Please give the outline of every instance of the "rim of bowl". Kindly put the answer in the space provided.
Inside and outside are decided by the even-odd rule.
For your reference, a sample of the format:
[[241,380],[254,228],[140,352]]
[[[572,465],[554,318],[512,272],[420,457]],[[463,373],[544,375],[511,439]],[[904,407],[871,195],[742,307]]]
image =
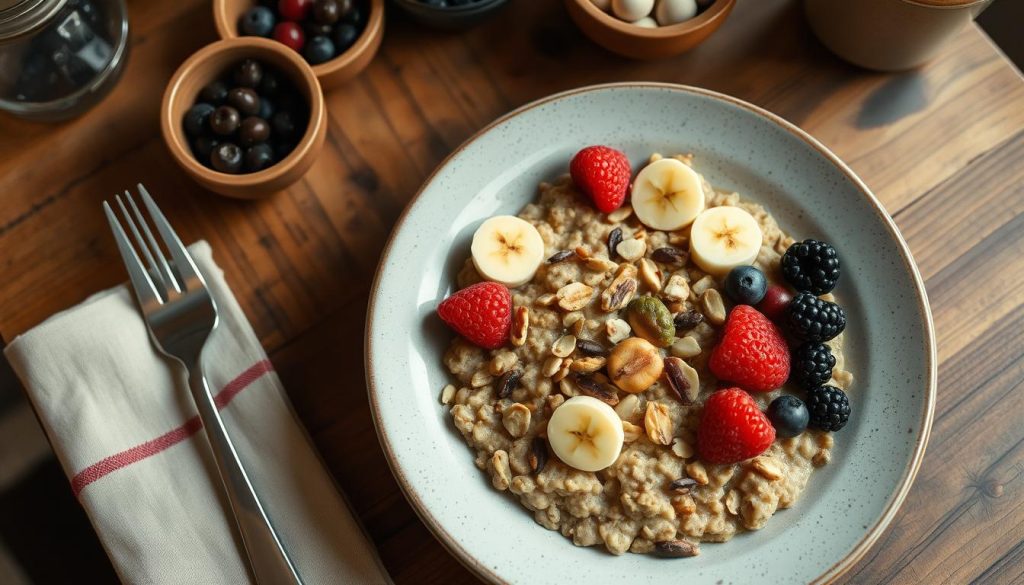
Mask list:
[[765,119],[785,130],[818,152],[848,178],[871,205],[899,248],[902,262],[913,280],[918,296],[916,300],[924,329],[927,376],[924,411],[921,415],[921,432],[911,458],[896,488],[893,498],[883,510],[877,522],[869,528],[846,555],[813,580],[814,585],[832,583],[845,573],[865,555],[883,534],[903,504],[921,466],[932,428],[937,392],[937,362],[935,328],[923,279],[914,261],[908,245],[882,204],[855,172],[835,154],[807,132],[776,114],[739,98],[707,89],[679,84],[655,82],[616,82],[586,86],[553,94],[526,104],[496,119],[479,130],[450,153],[423,182],[398,218],[381,256],[371,289],[364,332],[364,364],[369,402],[378,439],[392,473],[417,515],[447,551],[479,578],[489,583],[506,583],[493,570],[468,553],[441,525],[420,499],[398,465],[390,439],[380,423],[380,407],[375,398],[378,390],[375,381],[371,327],[375,318],[381,279],[397,235],[429,183],[456,156],[491,129],[529,110],[566,97],[597,90],[621,88],[644,88],[667,89],[719,99]]
[[[348,66],[367,50],[380,34],[384,23],[384,0],[368,0],[369,12],[366,24],[362,32],[353,45],[339,55],[326,62],[314,65],[308,64],[317,77],[325,76]],[[237,23],[229,23],[226,11],[226,0],[213,0],[212,5],[215,26],[221,39],[260,38],[276,42],[271,39],[262,37],[239,35],[237,28]],[[304,60],[298,52],[292,51],[294,53]]]
[[638,27],[629,22],[619,19],[612,15],[597,8],[591,0],[571,0],[593,19],[607,28],[627,35],[644,38],[659,39],[679,36],[701,28],[726,17],[735,0],[715,0],[713,4],[702,13],[686,21],[672,25],[653,28]]
[[[258,37],[240,37],[216,41],[205,46],[193,54],[181,64],[172,77],[165,90],[161,103],[161,129],[168,147],[176,161],[188,172],[209,182],[236,187],[252,187],[267,183],[287,173],[302,158],[309,155],[314,146],[317,131],[325,122],[325,104],[321,87],[311,68],[299,54],[278,42]],[[283,56],[288,64],[301,77],[301,84],[306,86],[309,92],[309,119],[305,133],[289,155],[269,167],[257,172],[237,174],[223,173],[202,165],[191,152],[181,120],[173,120],[171,114],[171,104],[178,99],[193,99],[179,94],[183,82],[199,64],[224,51],[239,52],[239,59],[269,52]]]
[[483,11],[488,9],[495,8],[506,3],[508,0],[483,0],[465,5],[461,6],[450,6],[442,8],[428,5],[423,3],[418,0],[394,0],[397,4],[426,12],[430,12],[441,15],[458,14],[475,11]]

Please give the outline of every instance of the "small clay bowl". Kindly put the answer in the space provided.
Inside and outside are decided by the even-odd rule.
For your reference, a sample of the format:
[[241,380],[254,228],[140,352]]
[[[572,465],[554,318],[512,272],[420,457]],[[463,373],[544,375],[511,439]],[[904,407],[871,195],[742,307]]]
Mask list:
[[691,49],[702,42],[720,26],[732,10],[735,0],[717,0],[703,12],[691,19],[678,24],[655,28],[644,28],[621,20],[601,10],[590,0],[565,0],[567,10],[575,23],[591,40],[611,51],[630,58],[648,60],[675,56]]
[[[279,42],[253,36],[217,41],[197,51],[180,66],[171,79],[164,93],[161,108],[161,131],[171,155],[187,174],[206,188],[221,194],[238,198],[258,198],[283,190],[303,176],[318,156],[325,140],[327,125],[324,97],[319,83],[311,68],[299,54]],[[210,82],[223,76],[230,67],[247,58],[252,58],[275,68],[282,76],[287,78],[306,101],[309,111],[308,125],[302,137],[290,154],[270,167],[253,173],[241,174],[222,173],[202,165],[194,156],[183,126],[183,116],[195,102],[201,89]]]
[[395,3],[414,19],[420,23],[441,30],[455,31],[468,29],[479,24],[492,16],[501,8],[506,5],[507,0],[481,0],[461,6],[436,7],[428,5],[418,0],[395,0]]
[[[380,47],[383,37],[385,4],[385,0],[360,0],[368,9],[367,21],[363,30],[353,45],[341,54],[326,62],[311,66],[324,89],[336,87],[356,76],[371,62]],[[243,38],[261,38],[241,36],[238,29],[239,18],[249,9],[257,4],[254,0],[213,0],[213,17],[218,33],[222,39]]]

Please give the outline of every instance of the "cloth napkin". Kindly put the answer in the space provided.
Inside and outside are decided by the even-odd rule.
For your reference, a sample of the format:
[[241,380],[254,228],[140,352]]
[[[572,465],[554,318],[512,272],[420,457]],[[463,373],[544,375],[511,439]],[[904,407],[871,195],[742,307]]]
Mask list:
[[[96,294],[79,305],[54,316],[13,341],[4,352],[23,383],[75,493],[88,514],[121,579],[127,583],[243,584],[251,582],[226,500],[222,497],[215,462],[188,390],[186,375],[155,351],[129,289],[124,285]],[[200,241],[189,248],[220,309],[220,325],[208,341],[205,351],[206,374],[234,444],[296,567],[307,584],[391,584],[376,554],[296,419],[279,380],[215,262],[208,244]]]

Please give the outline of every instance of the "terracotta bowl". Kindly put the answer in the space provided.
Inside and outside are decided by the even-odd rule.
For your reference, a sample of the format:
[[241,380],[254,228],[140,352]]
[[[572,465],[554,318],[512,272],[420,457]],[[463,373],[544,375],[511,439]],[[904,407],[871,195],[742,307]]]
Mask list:
[[[184,62],[174,74],[164,93],[161,108],[161,130],[165,141],[173,157],[183,170],[204,187],[221,194],[239,198],[259,198],[284,189],[303,176],[320,153],[326,136],[327,122],[323,93],[311,67],[295,52],[278,42],[262,38],[242,37],[213,43],[201,49]],[[183,116],[194,103],[202,87],[220,76],[233,65],[246,58],[253,58],[274,67],[294,85],[309,106],[309,121],[304,135],[289,155],[272,166],[257,172],[245,174],[229,174],[218,172],[203,165],[194,157],[183,127]]]
[[735,0],[717,0],[701,14],[682,23],[658,28],[646,28],[635,26],[600,10],[589,0],[565,0],[569,14],[579,28],[593,41],[611,51],[627,57],[638,59],[657,59],[677,55],[689,50],[702,42],[720,26],[732,10]]
[[[369,7],[366,26],[354,44],[347,50],[329,61],[312,66],[313,71],[325,89],[333,88],[349,80],[359,74],[371,61],[378,51],[383,37],[385,0],[363,0]],[[243,13],[255,4],[254,0],[213,0],[213,16],[218,33],[222,39],[243,38],[256,38],[241,36],[238,31],[238,22]]]

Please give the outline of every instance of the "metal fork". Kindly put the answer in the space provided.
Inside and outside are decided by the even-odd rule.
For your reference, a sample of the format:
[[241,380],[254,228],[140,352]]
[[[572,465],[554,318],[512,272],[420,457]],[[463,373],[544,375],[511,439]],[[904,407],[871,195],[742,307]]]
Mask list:
[[230,503],[253,576],[260,585],[301,584],[301,580],[267,515],[253,487],[224,426],[202,368],[202,352],[205,342],[218,324],[217,308],[201,274],[175,232],[143,186],[139,184],[138,189],[145,206],[170,255],[169,262],[130,193],[125,191],[127,206],[120,196],[114,196],[124,222],[149,265],[146,270],[117,216],[108,202],[102,203],[153,342],[160,352],[176,361],[187,370],[190,390],[213,451],[224,491]]

